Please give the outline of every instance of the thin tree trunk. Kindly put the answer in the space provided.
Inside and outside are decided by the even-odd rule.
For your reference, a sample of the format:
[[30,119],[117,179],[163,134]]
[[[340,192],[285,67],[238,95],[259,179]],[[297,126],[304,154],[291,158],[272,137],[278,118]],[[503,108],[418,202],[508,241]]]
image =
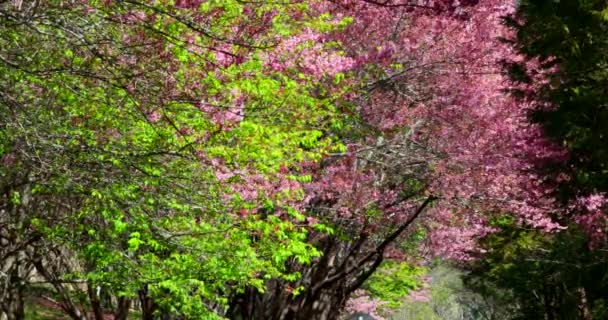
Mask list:
[[[300,272],[302,276],[295,284],[276,279],[268,283],[265,293],[260,293],[253,289],[246,290],[244,294],[234,298],[226,315],[229,319],[238,320],[334,320],[338,318],[352,292],[359,288],[379,266],[383,259],[383,254],[388,245],[392,242],[411,225],[434,198],[428,197],[408,219],[399,225],[381,241],[371,241],[365,233],[361,233],[357,239],[352,241],[345,241],[333,236],[324,236],[318,241],[317,246],[323,253],[322,257],[310,266],[288,265],[288,270]],[[291,292],[292,287],[301,287],[306,289],[295,297]]]
[[119,297],[118,300],[115,313],[114,314],[114,320],[126,320],[128,316],[131,303],[131,300],[124,297]]
[[153,300],[148,294],[147,285],[143,287],[143,289],[139,291],[139,297],[141,306],[142,316],[142,320],[154,320],[154,313],[156,310],[156,306]]
[[544,319],[547,320],[555,320],[553,309],[553,294],[551,294],[549,287],[549,285],[545,284],[544,287],[543,294],[545,310],[544,311]]
[[26,214],[25,209],[29,203],[30,195],[30,188],[26,183],[20,192],[22,198],[20,205],[9,200],[11,192],[10,188],[7,192],[0,200],[8,201],[7,210],[0,210],[0,224],[2,227],[0,233],[0,309],[4,317],[8,320],[19,320],[24,319],[24,284],[29,280],[31,268],[25,251],[30,243],[34,238],[30,237],[26,232],[27,228],[26,223]]
[[97,292],[98,287],[94,287],[91,283],[87,283],[87,290],[89,297],[90,302],[95,320],[104,320],[104,314],[102,306],[99,297],[99,292]]
[[[6,275],[7,279],[6,287],[3,293],[3,301],[0,301],[0,308],[2,317],[7,320],[20,320],[24,319],[24,298],[23,287],[18,282],[20,279],[14,273],[18,273],[19,265],[12,265],[9,275]],[[15,258],[13,263],[18,264],[17,259]]]
[[24,301],[22,292],[18,292],[22,290],[14,290],[10,294],[10,301],[6,304],[5,317],[8,320],[25,320],[24,305]]
[[579,317],[579,319],[584,320],[592,320],[592,315],[590,311],[586,291],[584,287],[580,287],[576,289],[577,297],[577,306]]
[[41,259],[33,262],[37,271],[48,281],[52,284],[55,290],[60,297],[62,309],[74,320],[88,320],[87,316],[72,300],[70,296],[70,290],[64,286],[62,282],[59,280],[45,268],[44,264]]

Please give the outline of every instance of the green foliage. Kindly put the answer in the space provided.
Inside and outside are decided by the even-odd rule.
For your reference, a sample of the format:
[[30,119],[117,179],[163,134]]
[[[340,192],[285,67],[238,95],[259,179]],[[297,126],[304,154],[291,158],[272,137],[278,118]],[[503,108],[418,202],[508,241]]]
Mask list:
[[505,227],[502,232],[488,237],[485,241],[485,246],[488,251],[486,258],[474,264],[474,272],[468,276],[467,286],[485,296],[500,298],[520,307],[513,314],[513,319],[541,318],[551,316],[557,319],[580,319],[577,310],[581,306],[578,292],[584,289],[594,319],[601,319],[604,313],[606,283],[606,253],[590,250],[584,236],[574,227],[560,233],[549,235],[530,230],[522,230],[512,227]]
[[[604,1],[589,0],[556,1],[548,0],[528,0],[519,2],[517,12],[505,21],[518,33],[512,44],[528,59],[539,59],[540,71],[547,74],[547,82],[541,85],[539,90],[533,92],[531,98],[544,103],[550,103],[554,108],[540,110],[534,115],[535,120],[543,124],[546,131],[555,141],[571,151],[571,159],[561,170],[572,171],[573,179],[564,184],[562,195],[568,198],[580,193],[589,193],[608,190],[608,152],[606,140],[608,133],[608,109],[606,105],[608,95],[605,89],[605,83],[608,78],[608,36],[605,31],[608,26],[606,15],[608,8]],[[530,83],[532,79],[532,73],[524,64],[510,64],[508,70],[515,81]]]
[[[538,102],[540,106],[531,118],[543,126],[544,132],[557,143],[569,151],[569,158],[564,164],[543,166],[546,176],[560,176],[558,197],[566,204],[580,196],[608,191],[608,151],[606,141],[608,123],[607,92],[605,88],[608,62],[607,5],[605,1],[587,0],[558,1],[542,0],[518,1],[517,12],[504,20],[517,34],[510,42],[526,58],[524,63],[509,63],[505,65],[513,81],[524,84],[526,89],[519,92],[520,96]],[[520,230],[507,221],[496,220],[494,225],[501,228],[501,232],[486,239],[485,244],[490,255],[478,265],[477,278],[473,278],[470,284],[482,293],[493,287],[506,288],[513,292],[512,301],[523,306],[516,316],[522,319],[541,318],[578,319],[580,310],[588,309],[596,320],[605,317],[606,267],[606,256],[603,248],[590,248],[589,234],[582,233],[573,222],[573,216],[560,216],[567,230],[553,234],[543,234],[530,230]],[[564,172],[571,178],[563,179]]]
[[[242,1],[206,1],[196,10],[211,21],[195,25],[190,11],[173,8],[170,2],[92,1],[82,4],[48,1],[36,8],[42,13],[21,24],[17,15],[0,25],[0,158],[8,164],[0,167],[0,189],[11,191],[10,203],[27,214],[24,233],[40,234],[50,247],[68,250],[80,267],[55,276],[65,280],[83,280],[119,296],[135,298],[137,291],[146,288],[161,312],[185,316],[189,319],[215,319],[211,305],[225,307],[228,297],[249,287],[265,290],[265,281],[273,277],[295,282],[299,275],[285,271],[285,264],[292,259],[307,265],[320,253],[306,242],[308,229],[297,226],[289,219],[260,215],[238,216],[239,209],[262,207],[273,200],[261,196],[256,203],[245,203],[230,183],[218,181],[212,159],[223,163],[227,169],[273,179],[281,168],[291,168],[303,161],[316,161],[329,150],[342,147],[331,134],[342,121],[334,102],[341,92],[314,95],[317,84],[310,79],[267,70],[259,59],[280,38],[300,32],[305,25],[330,28],[314,16],[302,22],[290,19],[295,10],[306,10],[301,4],[280,5],[269,2],[254,6],[254,15],[244,15]],[[213,112],[202,112],[201,104],[215,105],[219,111],[242,103],[243,119],[234,126],[213,120]],[[273,22],[252,39],[231,39],[234,26],[256,24],[265,14],[273,14]],[[247,57],[243,62],[219,67],[217,50],[199,51],[224,44],[235,55]],[[156,18],[135,23],[124,23],[133,12]],[[290,209],[293,220],[303,220],[302,214]],[[325,225],[317,225],[317,230],[331,232]],[[297,193],[280,195],[287,200]],[[309,180],[306,176],[293,179]]]
[[492,319],[503,320],[512,319],[517,315],[518,305],[508,298],[512,297],[509,291],[493,287],[493,291],[480,292],[471,288],[467,281],[471,275],[457,267],[439,262],[429,268],[426,275],[431,281],[425,284],[426,299],[406,299],[400,307],[394,313],[393,320],[409,320],[462,319]]
[[383,301],[388,302],[387,307],[391,308],[395,308],[402,304],[403,300],[411,291],[419,288],[421,284],[420,277],[427,271],[421,267],[413,266],[409,263],[401,261],[393,261],[389,260],[383,262],[376,272],[368,279],[364,285],[365,289],[370,292],[373,297]]

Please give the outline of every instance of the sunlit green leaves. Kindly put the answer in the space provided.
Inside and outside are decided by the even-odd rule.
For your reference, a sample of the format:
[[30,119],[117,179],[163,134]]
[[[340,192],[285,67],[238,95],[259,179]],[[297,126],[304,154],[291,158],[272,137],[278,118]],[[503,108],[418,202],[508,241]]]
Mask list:
[[373,296],[388,302],[388,307],[395,308],[401,305],[404,299],[410,292],[419,288],[423,284],[420,278],[426,271],[424,268],[411,265],[406,262],[392,261],[385,261],[380,267],[378,271],[369,278],[364,286]]
[[[52,1],[39,5],[41,14],[32,18],[31,25],[7,24],[0,25],[0,55],[17,61],[19,67],[0,61],[0,110],[9,120],[0,119],[0,155],[17,154],[13,167],[0,167],[0,176],[34,184],[34,202],[43,209],[27,211],[32,224],[45,240],[71,254],[77,267],[59,277],[82,280],[124,297],[133,297],[145,287],[163,312],[193,319],[214,319],[208,304],[227,305],[227,297],[250,286],[263,292],[267,279],[297,280],[299,274],[285,271],[286,261],[308,264],[320,253],[308,242],[305,214],[285,204],[303,197],[303,190],[292,188],[246,201],[230,184],[242,182],[238,176],[222,183],[216,178],[217,162],[229,169],[275,181],[282,170],[290,170],[288,181],[310,182],[312,177],[295,169],[301,162],[318,160],[329,151],[345,149],[333,134],[344,126],[335,104],[341,89],[322,88],[310,77],[296,70],[276,71],[266,67],[264,58],[279,42],[308,28],[326,32],[346,25],[349,21],[335,22],[330,16],[316,17],[307,14],[307,3],[282,4],[272,3],[247,4],[240,1],[204,1],[196,8],[177,7],[175,1],[90,1],[80,4]],[[222,113],[242,106],[242,117],[233,123],[218,121],[215,111],[204,108],[209,105]],[[327,84],[338,87],[349,77],[342,73]],[[12,204],[21,207],[23,198],[16,189],[11,195]],[[316,223],[316,231],[332,233],[329,227]],[[237,29],[260,31],[256,34],[241,36]],[[251,215],[237,214],[243,208]],[[273,213],[286,211],[285,217]]]

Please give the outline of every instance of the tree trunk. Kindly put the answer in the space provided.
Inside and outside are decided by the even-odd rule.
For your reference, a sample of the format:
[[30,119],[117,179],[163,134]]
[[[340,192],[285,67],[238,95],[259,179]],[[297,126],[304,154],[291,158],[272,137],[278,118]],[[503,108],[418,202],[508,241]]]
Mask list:
[[18,262],[12,261],[16,263],[12,267],[10,273],[6,275],[7,279],[5,280],[7,283],[2,295],[3,299],[0,303],[0,309],[7,320],[21,320],[25,318],[24,311],[24,288],[21,282],[25,279],[20,279],[16,273],[19,273],[19,268]]
[[[296,283],[290,283],[277,279],[270,281],[267,285],[267,290],[263,294],[252,288],[247,289],[244,293],[233,298],[226,316],[230,319],[237,320],[334,320],[338,318],[352,292],[359,288],[378,267],[383,260],[383,254],[388,245],[392,242],[411,225],[434,198],[429,196],[402,224],[398,225],[382,239],[371,239],[363,229],[353,241],[343,240],[336,236],[320,235],[318,239],[311,239],[311,243],[316,243],[319,250],[323,252],[323,256],[310,265],[303,266],[294,262],[286,266],[290,272],[300,272],[301,277]],[[294,297],[291,291],[300,287],[305,290]]]
[[142,316],[142,320],[154,320],[154,313],[156,310],[156,306],[153,300],[148,294],[147,284],[143,289],[138,292],[141,306]]
[[330,288],[324,289],[316,294],[309,291],[304,293],[300,296],[294,297],[286,291],[280,292],[276,291],[271,294],[260,294],[254,291],[256,289],[248,289],[244,295],[240,296],[237,303],[231,306],[228,317],[235,320],[254,320],[258,319],[279,320],[332,320],[337,319],[348,297],[338,286]]
[[13,193],[18,190],[7,189],[5,194],[0,194],[0,204],[6,204],[6,209],[0,210],[0,315],[8,320],[19,320],[24,319],[24,296],[26,284],[30,279],[32,271],[32,265],[27,256],[27,251],[31,249],[31,244],[40,238],[29,229],[26,219],[26,209],[29,204],[30,194],[30,189],[28,184],[24,184],[19,193],[21,196],[20,204],[10,199]]
[[116,310],[114,314],[114,320],[126,320],[128,316],[131,303],[131,300],[124,297],[119,297],[117,305]]
[[100,288],[92,285],[91,283],[87,283],[87,290],[90,302],[92,308],[93,314],[95,320],[104,320],[104,314],[102,306],[99,297],[99,293],[98,291]]
[[[44,277],[48,281],[52,284],[56,292],[59,296],[61,303],[61,308],[66,312],[68,316],[75,320],[88,320],[86,313],[72,300],[71,295],[71,290],[67,287],[66,287],[62,281],[58,279],[56,274],[52,271],[48,270],[40,256],[35,262],[34,260],[34,264],[38,273]],[[47,258],[51,258],[53,253],[49,250]]]
[[544,315],[544,319],[547,320],[555,320],[554,311],[554,296],[552,290],[550,290],[551,285],[545,284],[544,285],[543,292],[544,308],[545,306]]
[[[412,224],[434,198],[429,196],[403,223],[398,225],[382,239],[371,240],[364,228],[360,230],[358,236],[350,241],[334,236],[320,235],[318,239],[311,239],[311,243],[317,243],[317,248],[323,252],[323,256],[311,265],[303,266],[293,262],[287,265],[287,271],[298,272],[303,275],[296,283],[290,283],[276,279],[268,283],[265,293],[260,293],[251,288],[232,300],[226,316],[230,319],[237,320],[336,320],[340,314],[352,292],[361,287],[382,262],[385,249]],[[294,297],[292,290],[301,287],[305,290]]]
[[14,298],[12,302],[13,302],[9,311],[9,319],[18,320],[20,320],[25,319],[23,295],[20,293],[15,297]]
[[579,319],[584,320],[592,320],[592,316],[589,307],[586,291],[584,287],[580,287],[576,289],[577,297],[577,307],[578,311]]
[[3,302],[3,309],[1,314],[0,319],[13,320],[25,320],[23,293],[17,291],[13,291],[15,292],[10,293],[10,300]]

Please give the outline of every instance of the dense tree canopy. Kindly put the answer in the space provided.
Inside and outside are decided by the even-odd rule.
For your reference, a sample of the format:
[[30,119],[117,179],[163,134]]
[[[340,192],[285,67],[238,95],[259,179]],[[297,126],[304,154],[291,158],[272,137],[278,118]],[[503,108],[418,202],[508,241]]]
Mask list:
[[[537,83],[535,90],[521,92],[537,104],[533,119],[542,124],[548,136],[568,150],[570,159],[559,168],[548,168],[557,178],[560,185],[559,199],[572,202],[579,217],[573,217],[598,241],[605,243],[606,217],[600,210],[606,201],[604,197],[607,187],[605,138],[606,134],[606,93],[604,87],[607,44],[605,32],[606,24],[606,4],[600,1],[569,1],[556,3],[548,1],[525,1],[520,4],[517,12],[505,21],[517,32],[513,40],[516,48],[527,60],[508,64],[513,79],[520,83],[528,83],[542,75],[543,82]],[[580,210],[589,213],[581,216]],[[533,60],[534,66],[529,65]]]
[[340,123],[330,94],[312,95],[314,74],[299,74],[295,71],[279,73],[270,68],[267,48],[317,28],[333,29],[334,25],[306,17],[293,20],[303,6],[244,5],[234,2],[211,4],[115,2],[52,2],[40,3],[2,3],[2,89],[2,256],[8,291],[3,293],[4,310],[18,317],[20,312],[11,305],[33,270],[51,284],[62,299],[62,306],[73,318],[87,317],[71,296],[70,281],[85,282],[94,308],[101,288],[128,300],[138,292],[154,300],[152,308],[199,318],[225,305],[228,294],[246,286],[263,287],[262,277],[294,277],[284,272],[283,263],[291,256],[305,262],[317,253],[304,239],[306,231],[278,215],[263,217],[242,212],[261,210],[284,210],[298,217],[297,210],[289,201],[299,198],[293,184],[304,177],[296,172],[289,176],[279,176],[280,168],[289,168],[293,163],[317,159],[321,150],[331,151],[330,128]]
[[[582,273],[605,277],[606,214],[605,85],[606,5],[598,1],[412,1],[390,0],[207,1],[55,0],[51,1],[0,1],[0,318],[24,319],[24,305],[37,289],[50,297],[72,319],[125,319],[137,309],[143,319],[337,319],[344,310],[371,313],[376,319],[398,305],[409,291],[427,300],[424,282],[439,274],[420,277],[433,258],[448,260],[466,271],[468,314],[495,314],[502,318],[599,319],[607,313],[601,292],[607,287]],[[491,293],[510,293],[504,298],[479,299]],[[482,301],[491,312],[476,311]]]

